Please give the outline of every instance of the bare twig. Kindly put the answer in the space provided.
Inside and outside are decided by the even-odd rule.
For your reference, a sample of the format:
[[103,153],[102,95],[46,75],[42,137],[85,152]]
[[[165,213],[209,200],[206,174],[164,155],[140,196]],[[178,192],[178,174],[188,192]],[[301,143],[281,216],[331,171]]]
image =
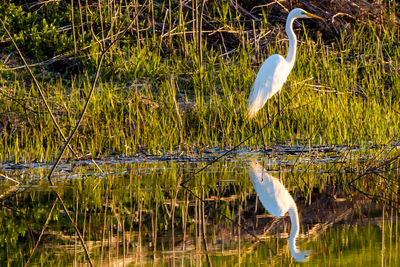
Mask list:
[[260,8],[267,7],[272,5],[277,4],[282,7],[285,11],[289,13],[289,12],[290,11],[279,2],[284,2],[287,0],[276,0],[272,2],[264,5],[259,5],[252,7],[253,8],[249,11],[251,12],[255,9]]
[[[65,151],[71,140],[77,131],[82,121],[85,114],[92,95],[93,95],[94,90],[98,80],[103,60],[106,54],[109,50],[115,43],[121,39],[121,38],[131,26],[134,22],[134,18],[125,29],[121,32],[119,36],[110,43],[102,52],[98,61],[96,72],[92,85],[83,109],[79,118],[75,126],[60,152],[59,155],[51,169],[47,177],[49,182],[53,187],[54,183],[51,178],[63,155]],[[61,204],[69,220],[72,224],[77,234],[85,253],[90,265],[93,266],[93,264],[91,260],[88,252],[82,237],[76,225],[65,206],[59,194],[54,190],[53,190]],[[139,15],[146,5],[144,4],[135,17]]]
[[28,111],[33,113],[37,114],[40,113],[27,106],[24,103],[23,104],[21,100],[13,97],[7,94],[4,90],[5,89],[0,88],[0,93],[7,98],[8,98],[13,101],[20,105],[22,108]]
[[233,0],[229,0],[229,4],[235,8],[242,13],[248,15],[252,19],[257,21],[261,20],[260,19],[254,16],[249,12],[242,7],[236,2],[238,1],[234,2]]
[[9,180],[17,184],[19,184],[19,181],[16,180],[5,175],[1,174],[0,173],[0,177],[4,178],[5,179]]
[[[108,51],[126,32],[130,28],[134,21],[133,19],[126,28],[119,35],[116,39],[111,42],[107,48],[103,50],[101,54],[99,59],[95,77],[90,91],[79,119],[67,140],[59,129],[59,131],[65,139],[65,143],[47,177],[50,185],[54,186],[54,183],[51,178],[65,151],[68,146],[72,151],[73,151],[69,144],[72,138],[76,132],[80,125],[85,114],[92,95],[96,84],[99,77],[100,69],[105,55]],[[70,215],[61,197],[56,190],[52,190],[55,194],[70,222],[71,222],[84,250],[90,266],[94,266],[92,262],[85,244],[79,230],[76,225],[74,221]],[[45,99],[38,82],[30,69],[18,47],[8,31],[5,26],[4,22],[0,19],[3,26],[19,53],[23,61],[29,72],[33,78],[36,85],[39,89],[42,98],[47,108],[53,119],[54,123],[58,126]],[[140,14],[143,9],[144,9],[145,5],[143,5],[140,11],[136,15]]]
[[353,16],[349,14],[343,12],[340,12],[336,13],[336,14],[332,16],[331,21],[332,25],[335,21],[335,18],[338,16],[346,16],[351,18],[355,20],[356,18]]
[[[232,148],[218,156],[211,160],[204,166],[196,171],[188,178],[181,183],[181,186],[185,185],[188,182],[196,175],[204,170],[214,163],[221,159],[222,158],[233,152],[239,147],[246,142],[255,136],[262,132],[262,130],[268,126],[270,126],[272,122],[279,114],[280,113],[274,113],[268,120],[265,124],[252,134],[247,137],[240,142]],[[310,103],[309,102],[302,105],[292,108],[287,108],[287,105],[282,108],[282,115],[284,110],[288,110],[295,109],[305,106],[309,105]]]
[[[61,135],[63,137],[64,141],[68,141],[67,140],[65,136],[61,130],[51,110],[41,89],[41,87],[35,76],[34,76],[32,71],[26,61],[15,41],[8,30],[4,23],[2,19],[0,17],[0,21],[4,29],[11,40],[13,44],[17,50],[26,67],[34,82],[44,103],[46,108],[52,119],[52,120],[58,131]],[[68,145],[68,147],[73,154],[78,158],[80,158],[79,157],[78,153],[74,151],[70,145]]]

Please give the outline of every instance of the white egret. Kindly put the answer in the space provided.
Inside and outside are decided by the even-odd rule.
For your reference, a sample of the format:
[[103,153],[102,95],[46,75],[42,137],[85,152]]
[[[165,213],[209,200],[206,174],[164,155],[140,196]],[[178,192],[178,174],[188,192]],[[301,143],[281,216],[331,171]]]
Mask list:
[[247,103],[247,111],[250,118],[254,117],[259,110],[263,107],[267,100],[280,91],[295,63],[297,44],[297,39],[293,29],[293,23],[296,18],[311,18],[324,19],[299,8],[295,8],[288,15],[285,28],[289,41],[289,49],[287,57],[285,58],[278,54],[270,55],[262,65],[253,84]]
[[299,220],[297,207],[294,200],[287,190],[279,180],[267,173],[259,163],[254,161],[250,163],[249,174],[256,192],[260,201],[266,210],[275,217],[280,217],[284,215],[288,212],[291,220],[291,230],[289,238],[289,248],[292,256],[296,261],[301,262],[305,261],[312,251],[301,251],[296,248],[296,240],[299,233]]

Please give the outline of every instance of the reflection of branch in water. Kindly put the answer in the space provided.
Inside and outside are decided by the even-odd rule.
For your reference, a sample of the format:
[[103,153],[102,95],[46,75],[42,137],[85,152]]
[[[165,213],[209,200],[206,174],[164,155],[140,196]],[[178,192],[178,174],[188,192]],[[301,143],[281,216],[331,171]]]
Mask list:
[[[83,109],[75,126],[67,139],[59,128],[57,123],[40,89],[40,87],[35,77],[28,66],[18,47],[13,39],[11,35],[8,31],[2,19],[0,21],[11,40],[18,51],[24,63],[33,79],[37,85],[41,95],[46,105],[48,111],[51,116],[54,123],[65,141],[63,148],[62,148],[47,177],[50,185],[54,187],[54,183],[51,178],[61,159],[67,147],[75,154],[75,152],[70,145],[70,141],[77,131],[80,125],[85,114],[92,95],[98,80],[102,63],[105,56],[107,52],[115,43],[121,39],[123,35],[127,32],[135,20],[133,19],[115,39],[102,51],[97,63],[96,72],[88,95]],[[80,241],[82,248],[84,249],[87,260],[90,266],[94,266],[84,241],[75,221],[71,217],[65,205],[63,200],[58,192],[53,188],[53,192],[56,196],[64,211],[67,217],[74,229]],[[135,17],[139,15],[143,10],[146,5],[145,3],[137,13]]]
[[[206,257],[208,266],[211,267],[212,267],[212,264],[209,257],[208,248],[206,238],[206,233],[205,235],[206,230],[205,221],[204,202],[202,201],[200,205],[201,205],[201,230],[203,242],[204,250]],[[202,193],[202,197],[204,200],[204,189],[203,187]]]
[[[180,185],[191,195],[195,198],[202,202],[204,202],[204,200],[200,197],[196,195],[193,191],[182,183]],[[238,224],[232,219],[227,216],[221,212],[217,210],[214,211],[217,213],[225,219],[231,222],[236,225]],[[258,240],[258,238],[255,234],[251,232],[246,228],[243,226],[241,226],[241,230],[242,229],[257,240]]]
[[30,261],[36,250],[40,242],[48,223],[50,219],[55,206],[57,202],[57,200],[56,199],[53,203],[51,210],[50,210],[47,218],[43,226],[39,236],[37,240],[33,249],[32,250],[30,255],[28,259],[24,264],[24,266],[29,266]]
[[351,208],[345,210],[339,214],[335,214],[334,218],[331,218],[327,221],[322,223],[318,223],[313,226],[307,233],[307,236],[311,237],[314,236],[319,236],[329,228],[333,226],[334,224],[344,220],[350,216],[354,210]]
[[[398,209],[400,205],[400,201],[398,199],[398,195],[391,187],[391,185],[387,184],[386,181],[386,177],[383,176],[377,173],[374,174],[382,179],[381,180],[380,183],[374,184],[380,189],[375,192],[370,193],[362,189],[354,183],[348,183],[348,187],[349,187],[363,195],[367,198],[371,200],[378,201],[395,209]],[[390,197],[388,197],[388,192],[390,195]],[[382,180],[385,181],[385,183],[382,182]],[[380,192],[381,193],[376,193],[376,192]],[[398,181],[395,182],[398,183]]]

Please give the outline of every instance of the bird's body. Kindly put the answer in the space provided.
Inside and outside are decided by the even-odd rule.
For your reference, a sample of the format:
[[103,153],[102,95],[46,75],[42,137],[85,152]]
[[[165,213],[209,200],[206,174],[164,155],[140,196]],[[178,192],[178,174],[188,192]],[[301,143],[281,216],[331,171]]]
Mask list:
[[293,31],[293,23],[296,18],[313,18],[323,19],[315,15],[309,13],[299,8],[295,8],[288,15],[285,28],[289,41],[289,49],[287,57],[285,58],[277,54],[270,56],[262,65],[253,84],[247,103],[247,111],[250,118],[254,117],[259,110],[263,107],[267,100],[280,91],[294,65],[296,56],[297,44],[297,38]]
[[288,212],[291,220],[291,230],[289,238],[289,248],[293,257],[297,261],[305,261],[310,253],[310,251],[301,251],[296,248],[296,240],[299,233],[299,220],[297,207],[295,201],[280,181],[266,172],[261,165],[256,162],[250,162],[249,174],[255,190],[264,208],[271,214],[276,217],[280,217],[284,215]]
[[285,215],[288,211],[290,207],[296,207],[293,199],[287,190],[280,181],[266,172],[261,165],[255,162],[250,163],[249,173],[255,190],[261,202],[266,210],[271,214],[276,217],[280,217]]
[[253,84],[251,92],[249,96],[247,105],[249,117],[254,117],[258,111],[264,106],[267,100],[280,91],[288,76],[290,72],[291,68],[289,68],[288,63],[280,54],[275,54],[271,56],[263,63]]

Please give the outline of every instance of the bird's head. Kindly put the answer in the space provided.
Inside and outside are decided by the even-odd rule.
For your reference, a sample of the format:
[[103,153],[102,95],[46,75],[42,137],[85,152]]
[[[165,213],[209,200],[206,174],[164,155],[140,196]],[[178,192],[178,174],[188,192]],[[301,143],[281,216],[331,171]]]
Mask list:
[[323,18],[308,12],[300,8],[296,8],[289,12],[288,18],[290,16],[296,18],[314,18],[324,20]]

